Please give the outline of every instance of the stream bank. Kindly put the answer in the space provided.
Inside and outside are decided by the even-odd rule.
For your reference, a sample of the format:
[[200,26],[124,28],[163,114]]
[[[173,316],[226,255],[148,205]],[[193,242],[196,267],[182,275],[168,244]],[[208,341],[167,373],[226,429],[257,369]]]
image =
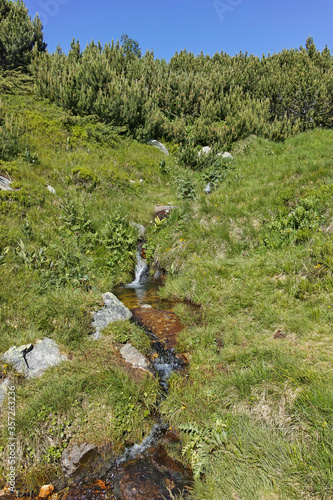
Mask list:
[[[78,451],[76,467],[68,477],[73,486],[67,487],[68,479],[62,478],[54,485],[59,492],[49,497],[53,500],[111,499],[116,500],[172,500],[175,495],[182,494],[184,498],[188,497],[193,481],[192,472],[168,454],[168,449],[182,448],[179,437],[162,419],[157,408],[154,416],[155,424],[143,441],[127,448],[121,456],[115,456],[112,447],[88,447]],[[160,384],[160,396],[158,404],[168,395],[168,379],[173,371],[184,369],[184,360],[174,352],[178,334],[183,327],[179,319],[172,310],[174,303],[162,302],[158,295],[159,284],[149,279],[145,261],[138,251],[138,261],[133,282],[113,290],[118,299],[131,309],[132,320],[145,330],[150,339],[151,351],[148,357]],[[68,450],[68,458],[72,459],[73,450]]]
[[[182,494],[184,498],[188,497],[193,481],[193,473],[169,455],[167,449],[171,446],[181,446],[179,435],[167,426],[159,414],[157,408],[155,416],[156,423],[142,442],[127,448],[121,456],[114,459],[107,472],[100,476],[100,479],[83,479],[75,486],[70,488],[63,498],[67,500],[102,499],[127,500],[172,500],[175,495]],[[133,316],[131,320],[144,328],[151,341],[151,353],[148,357],[159,379],[161,391],[160,403],[167,395],[168,389],[168,379],[173,371],[182,369],[185,365],[182,357],[174,352],[178,332],[184,327],[174,312],[170,311],[171,303],[162,302],[158,295],[159,285],[148,279],[148,275],[144,260],[138,252],[135,280],[128,285],[116,287],[113,292],[124,305],[129,308]]]

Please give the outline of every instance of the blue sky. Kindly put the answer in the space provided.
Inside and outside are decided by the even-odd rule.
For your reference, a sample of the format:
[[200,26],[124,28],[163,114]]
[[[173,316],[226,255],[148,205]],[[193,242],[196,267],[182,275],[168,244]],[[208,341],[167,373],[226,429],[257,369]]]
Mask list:
[[311,34],[318,49],[322,50],[325,45],[333,52],[333,0],[167,0],[163,1],[141,0],[97,0],[93,1],[79,0],[27,0],[25,3],[32,17],[38,12],[44,24],[44,36],[50,52],[54,51],[59,43],[67,53],[72,38],[79,39],[82,47],[93,39],[103,43],[119,39],[123,33],[138,41],[143,53],[148,49],[153,50],[156,57],[170,59],[175,52],[185,48],[197,54],[201,51],[211,55],[222,50],[232,55],[242,51],[259,55],[278,52],[285,48],[298,48],[305,45],[306,38]]

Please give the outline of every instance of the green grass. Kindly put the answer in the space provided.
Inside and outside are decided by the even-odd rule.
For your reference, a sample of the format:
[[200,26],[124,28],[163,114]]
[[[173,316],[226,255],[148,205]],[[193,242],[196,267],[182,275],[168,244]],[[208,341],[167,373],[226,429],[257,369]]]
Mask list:
[[[333,497],[332,462],[333,396],[332,355],[333,283],[333,233],[324,231],[333,221],[332,203],[333,131],[317,129],[277,144],[257,137],[234,146],[235,163],[230,164],[210,195],[204,195],[204,172],[181,168],[173,154],[163,163],[160,151],[129,139],[118,129],[97,124],[93,118],[75,118],[27,93],[2,94],[2,103],[8,113],[21,115],[25,129],[18,157],[0,161],[0,175],[9,175],[19,191],[0,194],[0,281],[0,351],[47,336],[55,339],[71,361],[49,371],[42,379],[26,381],[1,365],[17,383],[19,464],[28,488],[34,489],[59,469],[59,454],[69,440],[112,441],[117,451],[142,437],[152,425],[151,413],[158,398],[158,384],[150,377],[138,379],[126,371],[117,354],[117,345],[128,340],[145,353],[149,348],[142,330],[127,323],[110,326],[98,344],[87,340],[91,331],[91,312],[101,307],[101,295],[118,283],[132,280],[136,240],[130,221],[148,226],[146,252],[151,264],[167,270],[167,281],[160,291],[161,297],[183,300],[199,306],[193,313],[181,303],[175,309],[186,327],[179,335],[178,352],[185,352],[190,364],[186,373],[171,376],[169,394],[160,407],[163,415],[182,434],[182,450],[177,457],[193,466],[196,476],[192,499],[328,499]],[[153,205],[169,203],[178,205],[165,224],[153,222]],[[0,447],[6,444],[6,411],[1,416]],[[54,196],[46,189],[48,183],[57,190]]]
[[[185,214],[174,215],[158,234],[158,238],[153,234],[156,258],[171,274],[162,291],[163,297],[179,297],[201,305],[200,320],[195,328],[189,319],[188,328],[181,333],[178,349],[187,352],[190,363],[187,377],[174,376],[168,397],[162,404],[162,413],[177,427],[195,426],[195,434],[184,430],[185,456],[199,472],[193,497],[198,499],[245,498],[331,498],[333,493],[332,470],[332,352],[333,287],[332,272],[332,233],[324,233],[333,220],[332,207],[332,131],[317,130],[308,134],[302,134],[278,145],[259,139],[254,140],[246,154],[236,155],[236,169],[230,172],[219,189],[209,196],[198,196],[197,200],[184,208]],[[287,237],[282,233],[300,229],[270,227],[279,210],[287,218],[304,198],[316,200],[318,213],[303,221],[307,230],[301,238]],[[217,419],[226,423],[227,441],[222,443],[216,442],[207,447],[210,437],[209,423]],[[283,338],[273,338],[277,328],[284,332]]]

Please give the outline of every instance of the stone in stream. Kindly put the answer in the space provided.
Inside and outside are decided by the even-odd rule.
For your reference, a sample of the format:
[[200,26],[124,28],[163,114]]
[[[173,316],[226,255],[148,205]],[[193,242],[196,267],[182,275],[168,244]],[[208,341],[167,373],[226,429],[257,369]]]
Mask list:
[[145,226],[132,222],[131,221],[130,225],[135,228],[138,232],[138,236],[141,240],[145,238],[146,230]]
[[38,497],[40,499],[45,499],[49,498],[52,494],[54,490],[54,486],[52,485],[45,485],[41,487]]
[[96,448],[96,446],[90,443],[81,443],[80,445],[71,443],[67,448],[63,451],[61,459],[61,467],[64,473],[69,476],[73,475],[75,471],[80,467],[80,461],[84,459],[85,455],[92,450]]
[[126,343],[120,350],[120,352],[124,360],[135,368],[141,369],[147,372],[152,373],[154,372],[152,365],[149,360],[134,347],[130,343]]
[[102,330],[108,326],[108,324],[118,321],[124,321],[132,318],[132,314],[130,311],[116,296],[109,292],[103,294],[104,307],[100,310],[93,314],[93,320],[92,325],[95,329],[95,333],[91,336],[95,339],[99,339],[101,335]]
[[184,328],[176,314],[170,311],[159,310],[144,305],[130,310],[133,316],[133,320],[145,329],[157,336],[160,341],[164,344],[167,349],[171,349],[175,347],[177,339],[177,334]]

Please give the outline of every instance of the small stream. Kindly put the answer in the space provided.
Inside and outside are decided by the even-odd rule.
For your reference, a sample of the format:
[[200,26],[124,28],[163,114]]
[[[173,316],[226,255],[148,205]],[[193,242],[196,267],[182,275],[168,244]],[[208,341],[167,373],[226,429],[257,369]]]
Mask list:
[[[191,472],[168,456],[164,446],[167,439],[168,426],[157,413],[156,423],[142,442],[127,448],[122,456],[118,457],[116,462],[117,468],[128,473],[128,478],[133,484],[134,490],[138,486],[133,478],[139,470],[141,493],[137,497],[129,495],[131,499],[137,498],[141,500],[150,499],[172,499],[164,485],[174,484],[173,494],[185,491],[192,481]],[[137,255],[137,263],[135,271],[135,278],[130,284],[116,287],[112,292],[130,309],[149,304],[155,309],[169,311],[173,309],[174,303],[170,301],[162,301],[158,294],[159,284],[153,281],[149,276],[149,271],[146,261],[143,257],[139,245]],[[174,370],[179,370],[183,367],[183,363],[175,354],[173,349],[167,349],[157,336],[150,332],[146,332],[151,337],[151,345],[153,354],[150,358],[158,375],[162,394],[160,402],[167,396],[168,388],[168,379]],[[151,491],[145,495],[144,488],[141,483],[146,479],[149,484],[155,476],[155,482],[159,485],[161,496]],[[156,456],[163,457],[159,460]]]
[[[101,499],[124,500],[171,500],[181,493],[187,498],[193,479],[192,472],[180,463],[169,456],[167,448],[170,443],[179,443],[179,437],[163,420],[157,409],[155,416],[155,423],[149,433],[141,443],[137,443],[125,449],[124,453],[108,464],[108,472],[100,474],[101,479],[85,480],[81,481],[65,495],[66,500],[97,500]],[[159,284],[150,279],[149,272],[142,250],[142,246],[138,244],[137,261],[134,280],[129,284],[117,287],[112,291],[127,308],[134,309],[147,304],[154,308],[153,312],[159,314],[156,310],[171,311],[175,303],[161,300],[158,294]],[[175,354],[173,348],[166,348],[165,342],[145,328],[150,338],[152,351],[149,357],[158,375],[161,389],[161,395],[158,404],[168,395],[168,379],[175,370],[180,370],[184,365],[180,357]],[[153,326],[157,324],[153,318]],[[163,327],[158,323],[159,329]]]

